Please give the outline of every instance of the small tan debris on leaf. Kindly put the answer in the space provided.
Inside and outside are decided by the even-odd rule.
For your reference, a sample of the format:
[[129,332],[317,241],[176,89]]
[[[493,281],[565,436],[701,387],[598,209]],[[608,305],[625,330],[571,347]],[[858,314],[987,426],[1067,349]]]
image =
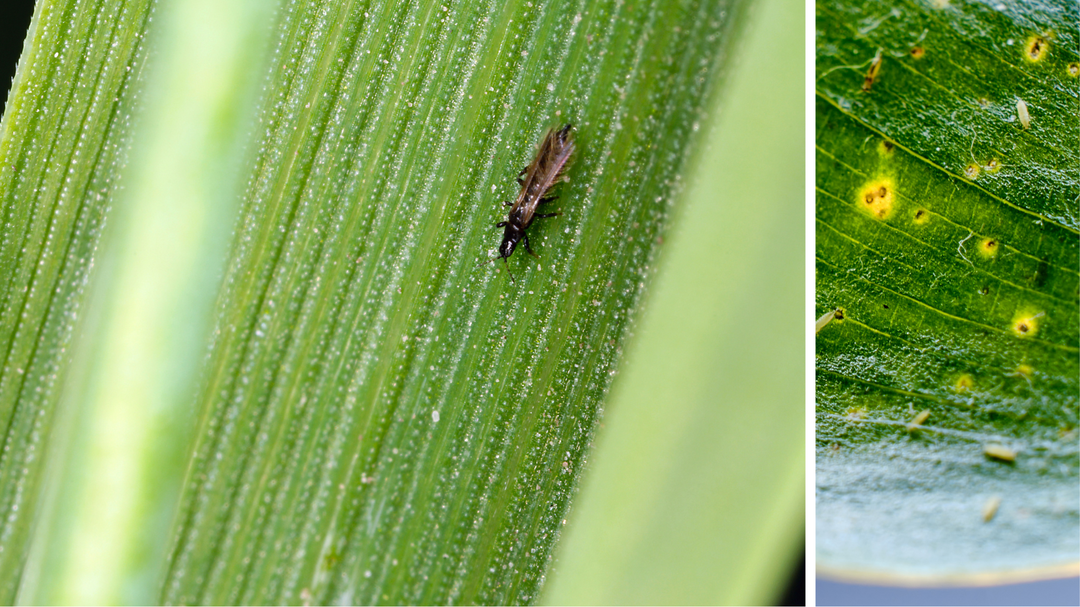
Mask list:
[[1022,99],[1018,99],[1016,106],[1019,119],[1024,129],[1028,129],[1030,125],[1030,116],[1026,102]]
[[993,519],[997,512],[1001,502],[1001,497],[996,495],[987,499],[983,507],[982,514],[983,522],[989,522]]
[[927,420],[930,415],[930,411],[927,409],[918,413],[907,425],[907,431],[911,432],[917,429]]
[[999,444],[988,444],[984,446],[984,454],[989,458],[1005,462],[1014,462],[1017,455],[1017,450],[1009,448]]

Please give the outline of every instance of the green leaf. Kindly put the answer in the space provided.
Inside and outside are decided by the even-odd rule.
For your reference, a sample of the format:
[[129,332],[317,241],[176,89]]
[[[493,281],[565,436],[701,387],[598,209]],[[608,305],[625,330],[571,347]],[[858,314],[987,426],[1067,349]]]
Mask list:
[[[199,1],[133,9],[123,4],[42,2],[3,125],[3,209],[4,335],[10,353],[4,368],[7,430],[0,496],[16,515],[4,518],[1,582],[8,601],[110,603],[528,602],[536,596],[586,458],[601,407],[681,184],[694,133],[743,13],[743,2],[628,4],[614,1],[548,6],[522,1],[493,6],[481,3],[211,3]],[[508,259],[516,283],[497,265],[479,265],[493,255],[501,236],[494,226],[546,127],[572,121],[579,151],[556,204],[563,216],[538,221],[528,232],[539,261],[520,253]],[[49,137],[51,157],[36,156]],[[92,298],[85,292],[94,267]]]
[[57,422],[57,403],[70,357],[75,328],[84,314],[87,283],[110,202],[116,191],[118,174],[126,162],[146,52],[142,35],[149,15],[148,3],[105,2],[98,5],[39,2],[7,101],[0,130],[0,350],[4,354],[0,382],[0,423],[3,430],[0,457],[0,592],[0,602],[13,603],[23,573],[34,520],[40,508],[48,440]]
[[582,605],[654,604],[777,605],[802,549],[805,517],[805,263],[804,95],[804,13],[801,1],[768,0],[755,4],[737,62],[724,89],[709,146],[695,168],[685,207],[680,208],[623,371],[615,382],[580,498],[575,502],[544,599],[547,604]]
[[[159,53],[147,63],[148,79],[97,93],[107,101],[125,95],[140,127],[111,143],[119,149],[93,151],[91,159],[104,151],[117,157],[110,165],[94,167],[108,175],[103,181],[123,184],[114,191],[80,193],[94,203],[113,197],[107,234],[87,245],[100,244],[101,253],[66,261],[84,264],[79,272],[98,264],[92,296],[84,312],[81,288],[65,294],[84,334],[69,372],[64,350],[47,352],[60,374],[70,374],[53,426],[38,427],[25,448],[44,455],[45,468],[24,470],[50,478],[40,506],[26,496],[30,514],[40,519],[27,556],[13,551],[11,570],[5,568],[5,585],[18,588],[18,601],[36,603],[146,603],[155,599],[164,569],[164,557],[193,436],[191,385],[196,379],[231,223],[235,216],[238,158],[242,157],[249,117],[243,115],[257,97],[251,64],[260,65],[269,13],[264,2],[244,4],[199,1],[166,6],[154,13],[160,27],[125,32],[130,39],[153,38]],[[125,15],[85,9],[66,16],[74,21],[123,20]],[[87,154],[78,138],[67,143],[67,132],[57,134],[72,165]],[[76,79],[76,90],[97,84],[94,68]],[[52,402],[16,401],[18,413],[41,403],[44,416]],[[184,36],[177,23],[198,23],[199,36]],[[103,43],[92,36],[67,42],[92,49]],[[146,51],[136,47],[126,61],[139,67]],[[47,113],[53,109],[49,97],[30,97]],[[55,340],[70,340],[70,326],[56,329]],[[102,58],[108,68],[121,73],[131,71]],[[13,574],[24,566],[17,558],[29,558],[21,580]],[[16,133],[23,124],[16,115],[8,124]],[[11,528],[25,533],[25,522],[13,520]],[[132,152],[130,166],[122,166],[129,145]],[[103,102],[101,108],[109,117],[116,109]],[[146,26],[151,19],[143,12],[137,25]],[[63,30],[64,18],[47,26]],[[38,21],[49,9],[39,6]],[[68,286],[54,283],[49,292]]]
[[1080,549],[1078,414],[1078,335],[1080,147],[1076,3],[819,2],[817,12],[817,314],[823,317],[840,310],[817,334],[817,540],[819,569],[833,575],[908,578],[924,581],[1002,580],[1074,572]]

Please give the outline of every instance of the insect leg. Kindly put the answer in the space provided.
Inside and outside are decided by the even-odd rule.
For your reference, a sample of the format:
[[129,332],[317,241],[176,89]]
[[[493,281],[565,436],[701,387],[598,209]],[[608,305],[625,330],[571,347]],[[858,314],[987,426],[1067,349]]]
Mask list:
[[527,235],[523,234],[523,241],[527,252],[531,255],[539,259],[540,257],[536,253],[532,251],[531,247],[530,247]]
[[509,224],[508,223],[507,221],[503,221],[496,224],[495,223],[495,227],[504,227]]
[[542,204],[550,202],[557,199],[559,197],[557,196],[548,196],[550,197],[545,197],[540,199],[538,204]]
[[559,212],[554,212],[552,213],[542,214],[538,214],[534,215],[534,218],[547,218],[560,215],[563,213]]

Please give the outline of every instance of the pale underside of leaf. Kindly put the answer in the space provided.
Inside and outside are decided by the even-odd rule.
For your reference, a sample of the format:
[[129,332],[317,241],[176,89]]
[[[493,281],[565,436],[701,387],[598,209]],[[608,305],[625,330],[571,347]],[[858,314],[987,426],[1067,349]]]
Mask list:
[[[817,534],[819,566],[837,575],[913,576],[923,580],[986,580],[986,576],[1057,575],[1080,560],[1080,451],[1077,430],[1080,384],[1077,374],[1080,329],[1077,202],[1080,195],[1077,79],[1069,70],[1076,65],[1076,5],[1068,3],[999,5],[904,2],[853,4],[818,4],[817,77],[817,314],[841,311],[817,336]],[[1024,57],[1027,42],[1042,36],[1051,50],[1034,62]],[[1017,98],[1039,107],[1039,119],[1025,126],[1017,113]],[[881,64],[868,85],[871,60],[880,52]]]

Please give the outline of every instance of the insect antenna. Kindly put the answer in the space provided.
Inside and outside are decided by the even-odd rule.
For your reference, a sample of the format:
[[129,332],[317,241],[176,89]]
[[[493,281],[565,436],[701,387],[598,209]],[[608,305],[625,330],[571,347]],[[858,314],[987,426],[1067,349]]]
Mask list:
[[[474,267],[478,268],[503,258],[505,262],[507,259],[500,257],[494,257],[481,262]],[[508,261],[506,265],[506,270],[511,279],[513,283],[517,283],[513,276],[509,269]]]

